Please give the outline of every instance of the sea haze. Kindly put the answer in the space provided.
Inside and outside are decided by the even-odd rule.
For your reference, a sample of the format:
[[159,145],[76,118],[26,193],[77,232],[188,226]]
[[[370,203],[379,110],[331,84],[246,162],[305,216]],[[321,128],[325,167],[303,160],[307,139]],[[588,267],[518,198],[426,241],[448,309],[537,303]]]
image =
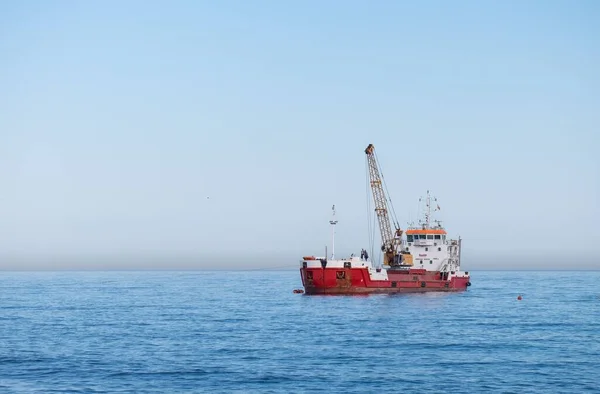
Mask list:
[[0,392],[8,392],[249,392],[508,392],[512,393],[597,392],[600,379],[600,271],[577,272],[471,272],[473,285],[466,292],[453,294],[434,293],[410,295],[342,296],[308,296],[291,293],[301,285],[298,271],[156,272],[0,272]]

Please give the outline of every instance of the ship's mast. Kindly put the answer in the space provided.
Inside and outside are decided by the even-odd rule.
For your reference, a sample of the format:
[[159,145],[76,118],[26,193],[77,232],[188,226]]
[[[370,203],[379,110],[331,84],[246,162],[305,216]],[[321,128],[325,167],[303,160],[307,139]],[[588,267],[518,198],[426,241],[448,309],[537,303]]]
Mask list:
[[[397,253],[395,246],[400,242],[400,238],[395,238],[390,221],[388,213],[386,194],[382,182],[383,179],[376,157],[373,144],[369,144],[365,151],[368,163],[371,188],[375,205],[375,211],[377,215],[381,234],[382,247],[381,248],[384,253],[384,264],[389,263]],[[395,222],[396,230],[396,235],[400,236],[402,233],[396,220]]]
[[338,222],[335,218],[335,205],[333,205],[332,208],[332,218],[329,223],[330,223],[332,230],[332,252],[331,259],[334,260],[335,258],[335,226]]
[[427,209],[426,216],[426,228],[429,229],[430,227],[431,210],[430,199],[430,194],[429,190],[427,190],[426,205],[426,211]]
[[[420,222],[423,229],[430,229],[431,223],[431,197],[430,192],[428,189],[427,192],[425,200],[425,219],[424,224],[420,219],[419,222]],[[436,205],[436,207],[433,211],[438,211],[440,210],[439,205]],[[438,224],[438,227],[441,227],[440,221],[438,220],[433,221]],[[434,201],[437,202],[437,198],[434,197]]]

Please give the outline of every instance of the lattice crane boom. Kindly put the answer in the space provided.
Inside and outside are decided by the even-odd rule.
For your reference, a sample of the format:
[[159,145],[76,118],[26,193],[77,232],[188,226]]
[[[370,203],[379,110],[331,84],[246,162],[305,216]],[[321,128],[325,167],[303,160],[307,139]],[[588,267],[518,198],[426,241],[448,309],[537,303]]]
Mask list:
[[387,203],[388,199],[384,188],[383,177],[375,153],[373,144],[371,144],[364,150],[367,156],[371,188],[375,205],[375,209],[378,219],[382,244],[381,249],[383,253],[384,259],[383,263],[393,266],[402,264],[403,260],[401,249],[401,237],[402,233],[396,219],[394,223],[396,228],[395,232],[392,230]]
[[370,181],[375,207],[375,211],[378,218],[379,226],[381,234],[382,245],[382,249],[388,250],[391,247],[394,236],[393,237],[392,227],[389,218],[386,197],[381,178],[379,167],[374,152],[374,146],[371,144],[364,150],[367,156],[369,171]]

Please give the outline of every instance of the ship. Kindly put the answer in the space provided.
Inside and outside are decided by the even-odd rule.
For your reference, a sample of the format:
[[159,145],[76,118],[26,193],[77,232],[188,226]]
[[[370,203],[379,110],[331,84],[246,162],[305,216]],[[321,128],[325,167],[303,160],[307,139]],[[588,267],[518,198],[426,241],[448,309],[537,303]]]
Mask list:
[[[332,230],[331,255],[325,247],[325,256],[303,256],[300,265],[300,274],[305,295],[331,294],[345,295],[384,293],[453,292],[465,291],[471,285],[469,271],[460,271],[462,238],[451,239],[440,220],[432,220],[432,206],[435,202],[434,212],[440,209],[437,198],[432,198],[430,191],[419,200],[424,203],[424,218],[408,226],[404,232],[399,226],[375,151],[374,144],[369,144],[365,150],[368,170],[368,179],[373,198],[374,210],[379,226],[381,242],[379,262],[375,262],[366,249],[361,250],[360,256],[351,255],[347,258],[335,258],[335,227],[337,223],[335,205],[332,206],[332,217],[329,223]],[[394,217],[391,222],[388,208],[388,200]],[[372,246],[371,255],[375,252]]]

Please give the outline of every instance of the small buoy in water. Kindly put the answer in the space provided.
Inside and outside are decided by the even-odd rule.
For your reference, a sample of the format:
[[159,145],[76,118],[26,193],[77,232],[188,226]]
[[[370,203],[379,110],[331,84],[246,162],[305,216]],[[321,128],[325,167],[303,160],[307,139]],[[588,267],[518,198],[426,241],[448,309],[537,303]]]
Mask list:
[[522,296],[520,294],[517,298],[517,300],[522,300]]
[[304,290],[300,289],[295,289],[294,288],[293,293],[297,294],[301,294],[304,293]]

